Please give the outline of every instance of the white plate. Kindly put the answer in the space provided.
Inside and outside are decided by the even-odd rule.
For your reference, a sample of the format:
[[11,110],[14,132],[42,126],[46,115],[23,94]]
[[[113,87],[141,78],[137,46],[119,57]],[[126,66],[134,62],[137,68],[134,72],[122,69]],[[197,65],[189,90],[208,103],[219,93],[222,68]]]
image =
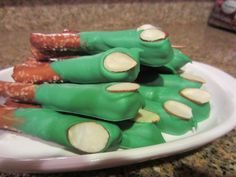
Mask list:
[[[0,171],[42,172],[50,172],[73,171],[78,171],[96,169],[125,165],[160,158],[187,151],[197,148],[225,134],[234,128],[236,124],[236,113],[235,109],[236,105],[236,83],[234,78],[223,72],[209,65],[194,62],[193,64],[189,64],[183,69],[191,73],[199,75],[206,79],[207,83],[204,87],[212,94],[211,107],[211,113],[209,119],[199,124],[197,131],[188,133],[182,136],[172,136],[164,134],[163,135],[168,142],[164,144],[151,146],[147,147],[128,150],[122,150],[110,152],[84,155],[78,155],[68,151],[59,146],[41,141],[35,139],[31,137],[23,137],[12,133],[1,131],[0,134]],[[0,71],[0,80],[11,80],[10,74],[11,76],[12,68]],[[0,102],[4,100],[1,98]]]

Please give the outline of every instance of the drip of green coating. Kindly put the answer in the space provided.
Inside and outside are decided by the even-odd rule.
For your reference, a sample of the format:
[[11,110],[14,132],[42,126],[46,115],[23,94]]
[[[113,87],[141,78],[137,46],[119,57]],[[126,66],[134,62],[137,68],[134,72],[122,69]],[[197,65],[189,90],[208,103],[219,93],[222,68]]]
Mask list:
[[170,87],[174,87],[178,89],[189,88],[200,88],[202,84],[200,83],[187,80],[178,75],[166,74],[160,74],[155,70],[147,70],[141,72],[137,80],[138,83],[151,86],[159,86]]
[[107,84],[43,84],[36,87],[35,96],[35,101],[40,104],[47,108],[50,108],[54,110],[84,115],[110,121],[120,121],[134,118],[137,114],[139,109],[144,106],[144,101],[141,95],[137,92],[110,92],[105,89],[113,84],[111,83]]
[[137,122],[125,121],[120,126],[121,130],[123,131],[122,134],[122,139],[120,145],[120,147],[126,149],[131,148],[135,148],[148,146],[153,145],[164,143],[166,142],[162,136],[160,129],[153,123],[141,123]]
[[[23,132],[23,133],[31,135],[40,138],[44,140],[51,141],[65,146],[66,147],[73,148],[72,144],[68,141],[68,130],[74,125],[86,122],[94,122],[104,127],[109,134],[109,138],[107,143],[105,147],[102,151],[106,150],[119,142],[121,137],[121,132],[118,126],[110,123],[84,118],[76,116],[61,114],[49,109],[35,108],[24,108],[18,109],[14,112],[14,119],[19,119],[24,122],[14,127]],[[96,132],[93,133],[96,134]]]
[[175,135],[180,135],[184,134],[189,131],[193,129],[191,128],[198,126],[196,125],[197,123],[193,120],[195,119],[189,120],[184,120],[177,117],[173,115],[166,112],[163,106],[163,103],[157,102],[158,101],[153,101],[146,99],[145,102],[145,107],[144,109],[149,111],[157,113],[160,117],[160,121],[155,123],[160,130],[165,133]]
[[202,104],[198,104],[191,101],[181,96],[179,92],[182,90],[175,87],[165,87],[145,86],[141,86],[139,90],[140,92],[145,98],[146,99],[152,100],[160,103],[163,105],[166,101],[171,100],[178,101],[192,108],[193,118],[192,118],[195,122],[199,122],[204,120],[208,118],[210,113],[210,104],[208,103]]
[[[77,58],[73,58],[69,60],[67,60],[57,61],[50,64],[51,68],[65,81],[69,81],[75,83],[94,83],[124,81],[134,81],[136,78],[139,72],[139,50],[135,49],[115,48],[114,48],[99,54],[90,56],[84,56]],[[108,70],[104,67],[104,59],[110,54],[114,52],[120,52],[126,54],[132,58],[137,62],[137,65],[133,68],[127,71],[123,72],[112,72]],[[119,60],[119,58],[116,59]]]
[[177,74],[181,68],[182,67],[186,64],[192,61],[189,57],[184,54],[179,50],[177,49],[173,49],[174,51],[174,56],[172,60],[168,63],[163,66],[157,68],[158,72],[163,73],[168,73]]
[[108,50],[112,48],[120,47],[129,48],[127,49],[136,48],[140,50],[140,56],[141,64],[149,66],[162,66],[166,64],[172,60],[173,56],[173,50],[168,38],[162,40],[150,42],[144,41],[140,38],[140,35],[143,30],[138,31],[134,29],[133,30],[113,31],[114,32],[109,31],[105,32],[84,32],[78,33],[79,37],[80,37],[81,47],[82,52],[85,52],[89,54],[100,53]]

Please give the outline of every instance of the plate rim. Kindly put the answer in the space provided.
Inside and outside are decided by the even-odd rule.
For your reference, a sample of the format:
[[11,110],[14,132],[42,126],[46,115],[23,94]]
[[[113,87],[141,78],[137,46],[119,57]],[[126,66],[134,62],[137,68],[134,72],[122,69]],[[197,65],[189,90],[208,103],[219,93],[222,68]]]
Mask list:
[[[8,171],[33,172],[52,172],[77,171],[92,170],[104,168],[108,168],[118,166],[126,165],[164,157],[192,150],[211,142],[216,139],[224,135],[233,129],[236,125],[236,110],[234,109],[230,117],[220,125],[215,126],[208,130],[204,131],[192,136],[194,137],[194,141],[191,140],[191,137],[187,137],[177,140],[179,143],[176,144],[176,141],[151,146],[125,150],[108,152],[93,154],[89,154],[70,157],[54,157],[38,159],[34,159],[28,158],[26,159],[8,158],[0,156],[0,169],[4,171]],[[227,90],[231,92],[234,97],[233,97],[232,101],[234,106],[236,107],[236,94],[234,91],[236,88],[236,81],[234,77],[219,69],[213,66],[194,61],[193,64],[201,69],[206,69],[208,74],[219,79],[220,78],[220,82],[226,85],[230,83],[230,87],[227,87]],[[8,72],[13,68],[7,68],[0,71]],[[116,161],[116,164],[111,163],[112,161]],[[104,167],[103,163],[107,163],[105,167]],[[166,146],[172,147],[167,149]],[[126,160],[124,164],[124,159]]]

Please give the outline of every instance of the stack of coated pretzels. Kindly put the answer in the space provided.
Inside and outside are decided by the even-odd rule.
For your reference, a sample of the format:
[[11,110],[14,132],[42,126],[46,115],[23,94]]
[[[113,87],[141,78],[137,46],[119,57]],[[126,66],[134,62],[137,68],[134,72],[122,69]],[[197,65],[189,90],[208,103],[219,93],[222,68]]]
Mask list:
[[0,96],[6,97],[7,101],[0,108],[0,126],[5,129],[12,130],[22,133],[29,134],[48,141],[52,141],[73,149],[77,148],[78,152],[95,153],[117,148],[135,148],[164,143],[163,133],[175,135],[181,135],[197,127],[198,122],[205,120],[209,116],[210,108],[210,95],[207,91],[199,88],[205,83],[203,78],[182,71],[179,69],[191,60],[178,49],[182,47],[171,45],[167,33],[152,25],[144,25],[136,29],[119,31],[77,32],[66,30],[62,33],[52,34],[32,33],[30,40],[33,57],[29,57],[25,62],[14,67],[13,76],[15,82],[0,81]]

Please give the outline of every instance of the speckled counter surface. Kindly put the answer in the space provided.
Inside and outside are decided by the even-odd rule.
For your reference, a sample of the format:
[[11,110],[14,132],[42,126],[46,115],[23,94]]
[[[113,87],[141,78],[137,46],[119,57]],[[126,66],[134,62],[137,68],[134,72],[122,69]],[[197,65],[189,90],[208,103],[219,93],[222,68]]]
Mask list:
[[[23,61],[25,57],[30,55],[28,38],[31,31],[38,32],[57,32],[61,31],[65,28],[74,29],[82,31],[87,30],[103,30],[122,29],[136,27],[144,23],[150,23],[161,26],[165,30],[169,32],[171,40],[174,44],[184,45],[188,46],[183,51],[195,60],[215,66],[236,77],[236,34],[224,31],[207,26],[207,19],[213,5],[213,1],[145,1],[68,1],[64,2],[59,0],[52,3],[38,0],[30,2],[13,0],[15,1],[0,1],[0,68],[2,69]],[[161,176],[165,177],[170,176],[215,177],[220,176],[231,177],[236,176],[236,129],[223,137],[199,149],[183,154],[166,158],[128,166],[87,172],[80,172],[53,174],[42,174],[32,175],[30,174],[0,173],[0,177],[11,176],[22,176],[26,177],[31,176],[85,176],[108,176],[112,177],[119,176]]]

